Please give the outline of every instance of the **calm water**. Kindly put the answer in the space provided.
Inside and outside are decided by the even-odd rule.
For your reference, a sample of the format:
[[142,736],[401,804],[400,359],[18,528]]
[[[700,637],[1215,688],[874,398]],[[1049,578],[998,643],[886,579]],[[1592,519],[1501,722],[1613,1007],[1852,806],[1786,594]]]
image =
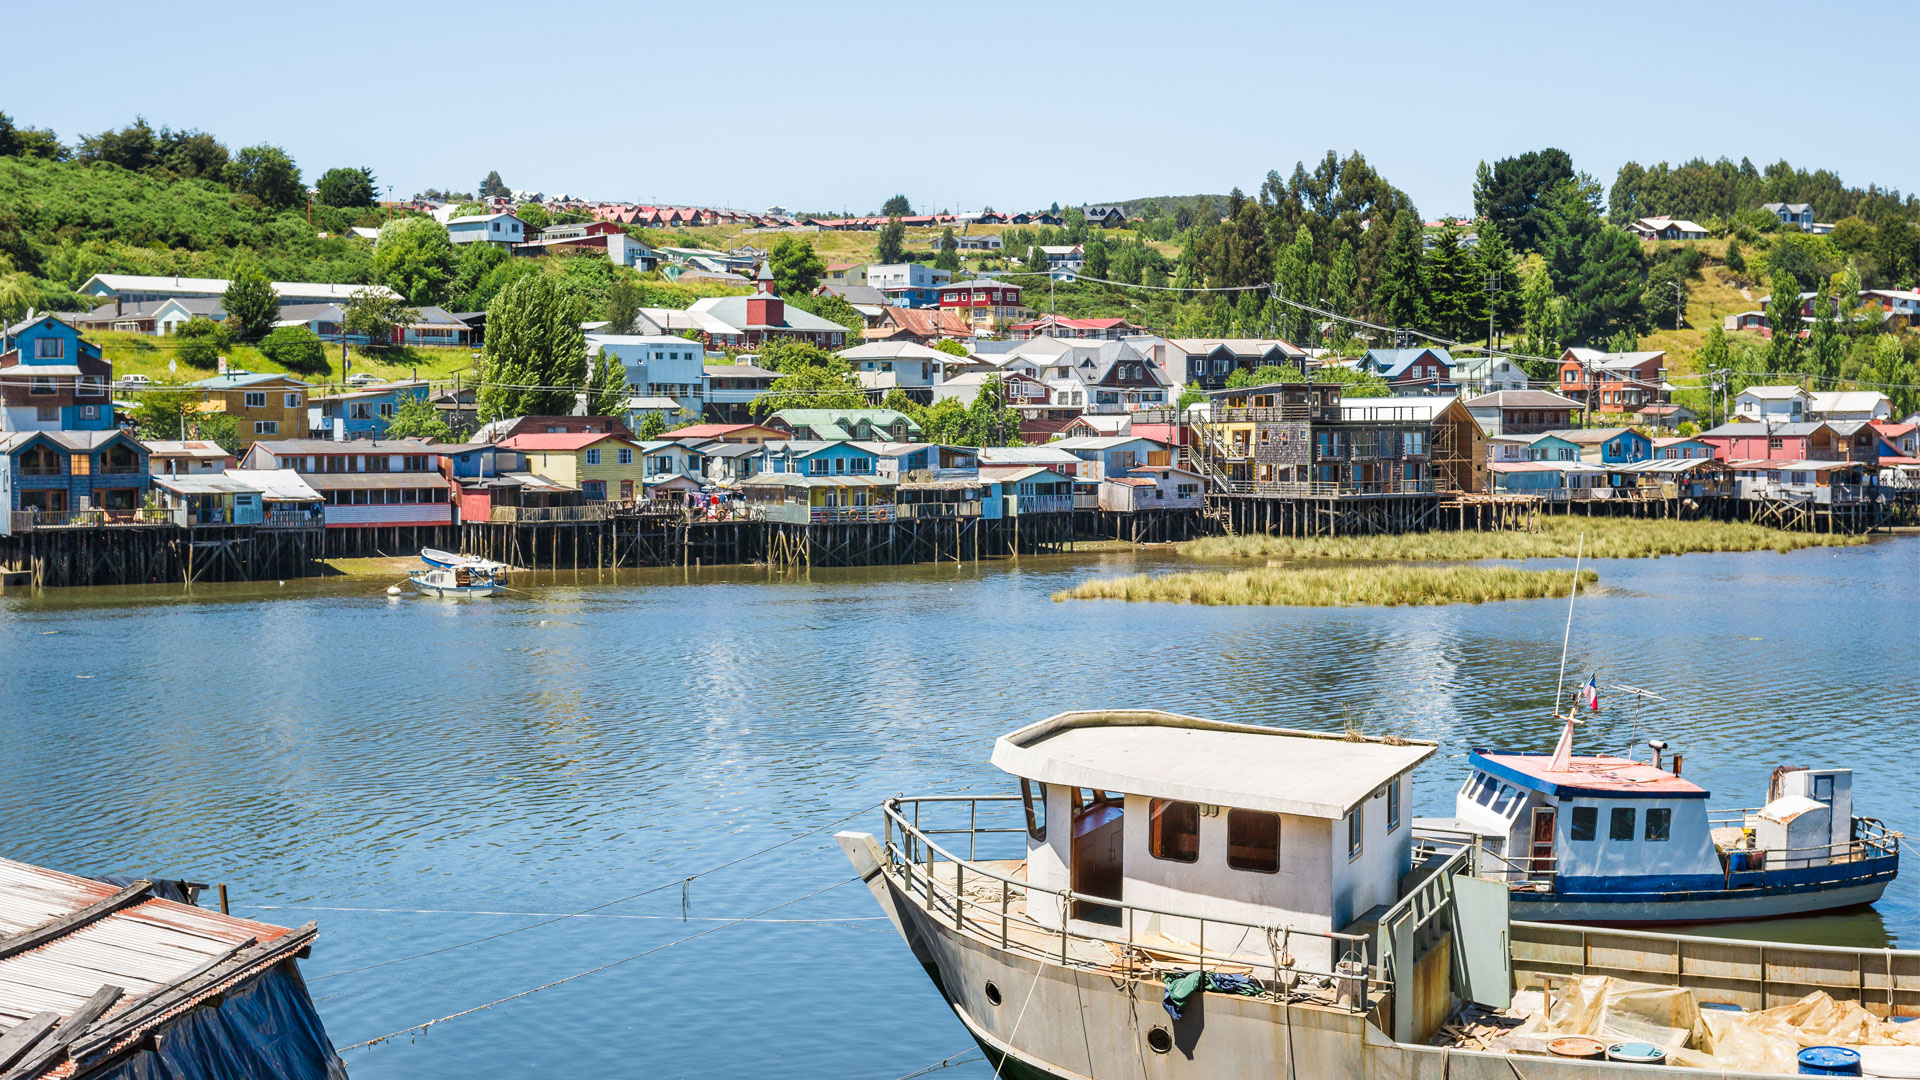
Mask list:
[[[842,572],[777,583],[758,573],[570,578],[485,603],[386,599],[378,581],[203,588],[194,597],[87,590],[0,598],[0,855],[82,872],[154,873],[230,883],[236,913],[323,928],[307,972],[331,1037],[344,1046],[711,931],[708,935],[346,1058],[355,1077],[466,1077],[555,1062],[579,1073],[894,1078],[970,1047],[967,1037],[861,888],[845,884],[750,923],[719,924],[847,880],[851,873],[826,830],[680,888],[678,881],[903,792],[1005,789],[986,761],[995,734],[1068,707],[1159,706],[1220,718],[1334,729],[1344,721],[1444,743],[1417,781],[1418,811],[1446,812],[1471,745],[1546,749],[1565,604],[1547,601],[1401,610],[1220,609],[1051,602],[1048,592],[1087,576],[1166,564],[1167,556],[1120,554],[981,566]],[[1914,706],[1920,686],[1920,537],[1849,549],[1599,563],[1604,588],[1580,606],[1568,674],[1660,688],[1676,700],[1641,729],[1669,738],[1719,805],[1754,805],[1777,762],[1853,766],[1858,809],[1920,836]],[[1920,941],[1920,868],[1910,868],[1873,913],[1768,930],[1772,934],[1875,944]],[[664,885],[663,890],[574,919],[423,957],[409,958]],[[1582,749],[1624,749],[1625,711],[1583,728]],[[974,1065],[941,1076],[987,1076]]]

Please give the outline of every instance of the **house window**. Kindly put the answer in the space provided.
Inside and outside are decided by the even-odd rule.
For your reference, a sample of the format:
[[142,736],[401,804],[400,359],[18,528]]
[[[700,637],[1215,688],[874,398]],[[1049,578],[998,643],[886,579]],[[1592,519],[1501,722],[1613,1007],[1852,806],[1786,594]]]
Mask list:
[[35,358],[41,360],[60,359],[64,357],[64,340],[57,337],[43,337],[36,340],[35,345]]
[[1045,784],[1033,784],[1025,778],[1021,778],[1020,783],[1028,833],[1033,840],[1043,842],[1046,838],[1047,814],[1047,790]]
[[283,395],[283,404],[285,408],[292,409],[297,409],[301,406],[302,400],[300,393],[287,393]]
[[276,435],[278,426],[276,421],[256,421],[254,424],[254,433],[257,435]]
[[41,423],[58,422],[60,418],[60,410],[58,406],[43,406],[36,406],[36,421]]
[[633,449],[623,447],[618,450],[618,464],[625,466],[633,464]]
[[1571,810],[1571,840],[1576,841],[1593,841],[1596,835],[1598,811],[1596,807],[1586,806],[1577,806]]
[[1650,808],[1645,819],[1644,839],[1648,841],[1665,841],[1670,838],[1671,808]]
[[1636,810],[1630,807],[1616,807],[1611,810],[1609,839],[1615,841],[1630,841],[1634,839]]
[[1387,810],[1387,831],[1390,834],[1398,829],[1400,822],[1400,787],[1397,779],[1388,786],[1386,794]]
[[52,377],[44,376],[35,376],[30,378],[29,393],[35,395],[51,395],[57,392],[55,381]]
[[1782,448],[1783,444],[1782,438],[1776,437],[1770,437],[1768,440],[1768,449],[1773,450]]
[[591,466],[597,466],[601,464],[601,451],[598,449],[586,449],[584,456],[586,465]]
[[104,384],[98,377],[90,376],[81,376],[77,382],[77,392],[79,396],[100,396],[104,391]]
[[1251,872],[1274,873],[1278,870],[1280,852],[1280,816],[1273,813],[1233,809],[1228,812],[1228,844],[1227,863],[1232,868]]
[[1196,862],[1198,853],[1199,809],[1198,804],[1153,798],[1150,802],[1149,853],[1158,859],[1191,863]]
[[94,420],[99,418],[100,413],[99,411],[100,407],[96,405],[86,405],[80,407],[80,417],[84,420]]
[[1350,861],[1356,858],[1363,852],[1363,818],[1364,804],[1349,812],[1346,818],[1348,846],[1348,853]]
[[264,408],[266,405],[266,394],[263,392],[246,392],[244,396],[244,407],[249,408]]
[[379,416],[383,418],[388,418],[392,417],[394,410],[394,405],[389,402],[383,402],[378,405],[377,411]]

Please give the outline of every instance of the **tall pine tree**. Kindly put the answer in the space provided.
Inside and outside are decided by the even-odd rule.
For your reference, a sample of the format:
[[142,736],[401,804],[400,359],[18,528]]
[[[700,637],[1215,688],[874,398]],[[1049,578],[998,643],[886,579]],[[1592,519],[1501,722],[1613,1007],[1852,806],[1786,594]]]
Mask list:
[[522,415],[568,415],[574,412],[580,393],[588,389],[589,368],[578,299],[564,291],[549,275],[523,276],[503,289],[487,309],[487,334],[478,368],[480,383],[478,402],[481,422]]
[[1476,270],[1470,257],[1462,247],[1458,230],[1449,219],[1423,257],[1428,299],[1428,328],[1442,336],[1457,340],[1471,336],[1478,295],[1485,290],[1476,284]]
[[1425,323],[1427,304],[1420,221],[1411,208],[1397,213],[1392,226],[1392,235],[1384,255],[1374,296],[1374,310],[1379,319],[1396,327],[1417,328]]
[[1497,335],[1515,329],[1519,323],[1523,283],[1512,251],[1503,231],[1483,217],[1476,228],[1477,244],[1474,253],[1477,273],[1484,291],[1474,317],[1476,327],[1484,331],[1488,320],[1488,307],[1492,308],[1492,322]]

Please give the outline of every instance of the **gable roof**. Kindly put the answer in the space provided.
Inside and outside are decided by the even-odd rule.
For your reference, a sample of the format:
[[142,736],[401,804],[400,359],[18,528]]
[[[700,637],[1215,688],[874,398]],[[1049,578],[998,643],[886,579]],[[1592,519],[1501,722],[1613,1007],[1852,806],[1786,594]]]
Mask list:
[[600,442],[611,440],[636,447],[640,444],[616,434],[604,432],[582,432],[536,433],[530,432],[516,435],[502,441],[500,445],[509,449],[521,451],[569,452],[584,449]]
[[1369,363],[1377,373],[1386,378],[1395,378],[1403,374],[1416,362],[1425,357],[1430,356],[1450,369],[1454,366],[1453,358],[1446,350],[1427,347],[1397,349],[1370,349],[1366,355]]
[[1470,409],[1478,408],[1571,410],[1583,408],[1579,402],[1548,391],[1527,389],[1529,390],[1504,390],[1481,395],[1464,401],[1464,405]]

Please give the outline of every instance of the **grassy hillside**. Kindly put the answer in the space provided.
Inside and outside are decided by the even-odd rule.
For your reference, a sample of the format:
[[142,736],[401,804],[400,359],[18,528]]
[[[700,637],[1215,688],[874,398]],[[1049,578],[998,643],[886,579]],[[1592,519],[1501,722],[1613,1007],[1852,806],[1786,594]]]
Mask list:
[[[210,377],[217,372],[180,363],[170,372],[179,342],[174,338],[122,332],[88,333],[87,339],[100,345],[106,358],[112,362],[116,379],[131,374],[145,375],[158,383],[182,383]],[[382,350],[349,349],[353,374],[368,373],[387,379],[422,377],[449,381],[455,372],[467,371],[474,362],[468,348],[411,347]],[[231,366],[261,373],[286,371],[251,346],[232,346],[227,353]],[[300,377],[314,383],[339,383],[344,379],[338,345],[329,347],[330,375]]]

